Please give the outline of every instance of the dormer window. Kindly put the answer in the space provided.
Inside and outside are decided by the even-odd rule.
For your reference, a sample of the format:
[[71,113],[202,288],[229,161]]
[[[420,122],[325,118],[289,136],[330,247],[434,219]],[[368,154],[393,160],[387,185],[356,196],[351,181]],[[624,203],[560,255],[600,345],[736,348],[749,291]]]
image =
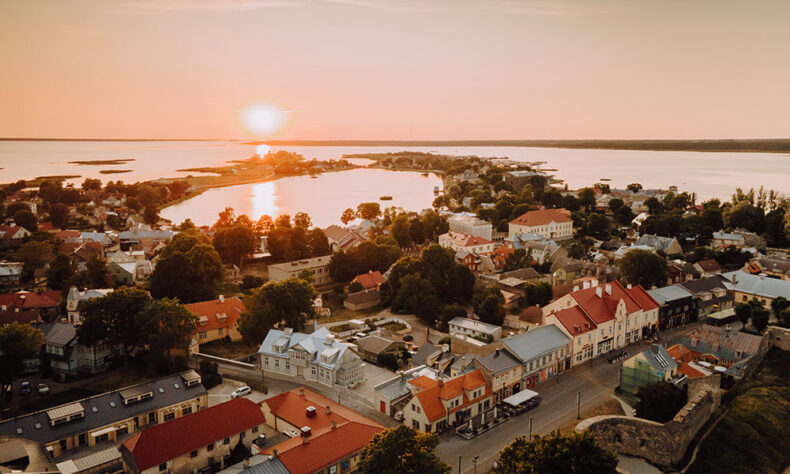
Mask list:
[[205,316],[201,316],[199,320],[200,325],[202,326],[206,326],[208,321],[207,317]]

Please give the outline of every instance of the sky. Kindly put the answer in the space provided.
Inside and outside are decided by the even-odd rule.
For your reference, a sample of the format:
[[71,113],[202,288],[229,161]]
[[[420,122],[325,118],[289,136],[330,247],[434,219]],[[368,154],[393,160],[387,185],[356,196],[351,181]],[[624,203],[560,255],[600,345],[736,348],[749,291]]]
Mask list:
[[777,138],[790,136],[790,2],[783,0],[654,0],[0,0],[0,137],[33,138],[380,139],[396,140]]

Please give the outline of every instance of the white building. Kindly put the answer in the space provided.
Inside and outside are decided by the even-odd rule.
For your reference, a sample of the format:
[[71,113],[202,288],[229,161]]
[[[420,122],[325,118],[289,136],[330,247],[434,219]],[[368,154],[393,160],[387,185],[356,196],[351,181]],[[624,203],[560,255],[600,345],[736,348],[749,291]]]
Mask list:
[[478,218],[474,216],[456,215],[448,218],[449,230],[452,232],[460,233],[483,238],[489,240],[493,240],[493,227],[491,223]]
[[360,356],[350,349],[349,344],[338,342],[325,327],[311,334],[295,333],[289,327],[282,331],[273,329],[269,331],[259,350],[261,368],[264,373],[271,372],[292,377],[302,377],[307,380],[316,381],[331,387],[335,384],[346,387],[355,386],[364,381],[364,365]]
[[93,298],[102,298],[114,291],[112,288],[106,289],[91,289],[83,291],[79,291],[75,286],[72,286],[69,291],[66,302],[66,307],[69,324],[81,324],[81,319],[78,307],[80,302],[86,300]]
[[492,341],[501,339],[501,327],[468,318],[457,317],[448,322],[450,336],[451,335],[460,335],[469,336],[477,338],[491,338]]
[[270,281],[280,281],[292,277],[296,277],[303,271],[308,271],[314,278],[316,287],[333,283],[333,280],[329,274],[329,263],[332,256],[328,255],[309,259],[286,262],[268,266],[269,278]]
[[479,254],[493,251],[496,245],[494,242],[481,237],[454,232],[449,232],[438,236],[438,242],[442,247],[449,248],[455,251],[464,251]]
[[563,240],[572,238],[573,234],[573,222],[570,216],[570,212],[565,209],[539,209],[541,210],[530,211],[520,216],[509,223],[509,236],[526,233],[536,233],[550,240]]

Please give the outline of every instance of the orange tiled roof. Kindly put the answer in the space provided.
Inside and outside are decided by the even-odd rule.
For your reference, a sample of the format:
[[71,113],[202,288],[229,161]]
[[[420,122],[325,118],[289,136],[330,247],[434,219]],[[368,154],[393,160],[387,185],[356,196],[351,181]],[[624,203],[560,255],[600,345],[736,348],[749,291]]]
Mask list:
[[[272,413],[292,425],[300,427],[309,426],[314,432],[330,427],[333,420],[338,425],[352,421],[377,427],[382,427],[381,425],[352,410],[308,389],[304,389],[304,396],[301,395],[300,389],[296,389],[265,400],[261,403],[268,406]],[[311,406],[315,407],[316,411],[315,417],[307,418],[306,409]],[[330,414],[325,413],[327,405],[330,409]]]
[[[413,379],[410,384],[423,388],[416,396],[428,420],[432,422],[450,413],[463,409],[469,405],[490,396],[491,390],[485,380],[481,371],[478,369],[442,383],[424,376]],[[449,410],[446,409],[442,400],[450,400],[459,396],[463,396],[461,404]],[[485,388],[482,395],[474,399],[469,399],[465,393],[481,387]]]
[[[189,311],[201,318],[205,317],[206,321],[204,326],[199,321],[196,328],[198,332],[221,328],[230,328],[234,326],[242,313],[247,310],[244,304],[238,297],[232,297],[228,298],[224,298],[224,302],[218,299],[207,301],[188,304],[184,305]],[[224,322],[219,320],[219,316],[224,314],[226,318]]]
[[[640,309],[641,307],[625,288],[619,282],[615,281],[614,282],[569,293],[573,298],[584,311],[597,325],[613,319],[616,312],[617,306],[621,299],[625,301],[627,313],[631,313]],[[606,292],[606,287],[611,287],[611,295]],[[601,296],[598,296],[597,290],[601,290]]]
[[374,288],[379,286],[386,281],[382,274],[378,271],[374,271],[372,272],[364,273],[356,276],[353,280],[358,282],[366,289]]
[[690,378],[697,378],[705,376],[705,374],[696,369],[691,367],[688,363],[684,362],[679,364],[677,369],[678,373],[683,374]]
[[667,349],[667,351],[674,360],[679,363],[684,362],[689,362],[694,360],[699,357],[699,354],[695,352],[690,350],[681,344],[675,344]]
[[572,337],[594,330],[597,326],[595,324],[584,312],[578,305],[555,312],[555,315],[557,319],[565,328]]
[[510,222],[510,223],[532,227],[533,226],[540,226],[548,224],[552,222],[558,223],[573,222],[569,215],[569,211],[565,209],[541,209],[543,210],[528,211]]

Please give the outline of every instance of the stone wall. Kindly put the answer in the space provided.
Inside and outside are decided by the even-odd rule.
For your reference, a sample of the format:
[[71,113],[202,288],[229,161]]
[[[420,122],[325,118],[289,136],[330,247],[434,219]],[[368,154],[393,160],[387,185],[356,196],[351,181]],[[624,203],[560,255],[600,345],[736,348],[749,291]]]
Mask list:
[[576,431],[590,430],[598,440],[603,448],[620,454],[641,457],[656,465],[668,467],[678,463],[683,457],[690,443],[719,406],[721,399],[719,390],[720,376],[719,374],[688,381],[688,402],[676,415],[673,419],[664,424],[640,418],[621,416],[598,416],[583,421],[576,426]]

